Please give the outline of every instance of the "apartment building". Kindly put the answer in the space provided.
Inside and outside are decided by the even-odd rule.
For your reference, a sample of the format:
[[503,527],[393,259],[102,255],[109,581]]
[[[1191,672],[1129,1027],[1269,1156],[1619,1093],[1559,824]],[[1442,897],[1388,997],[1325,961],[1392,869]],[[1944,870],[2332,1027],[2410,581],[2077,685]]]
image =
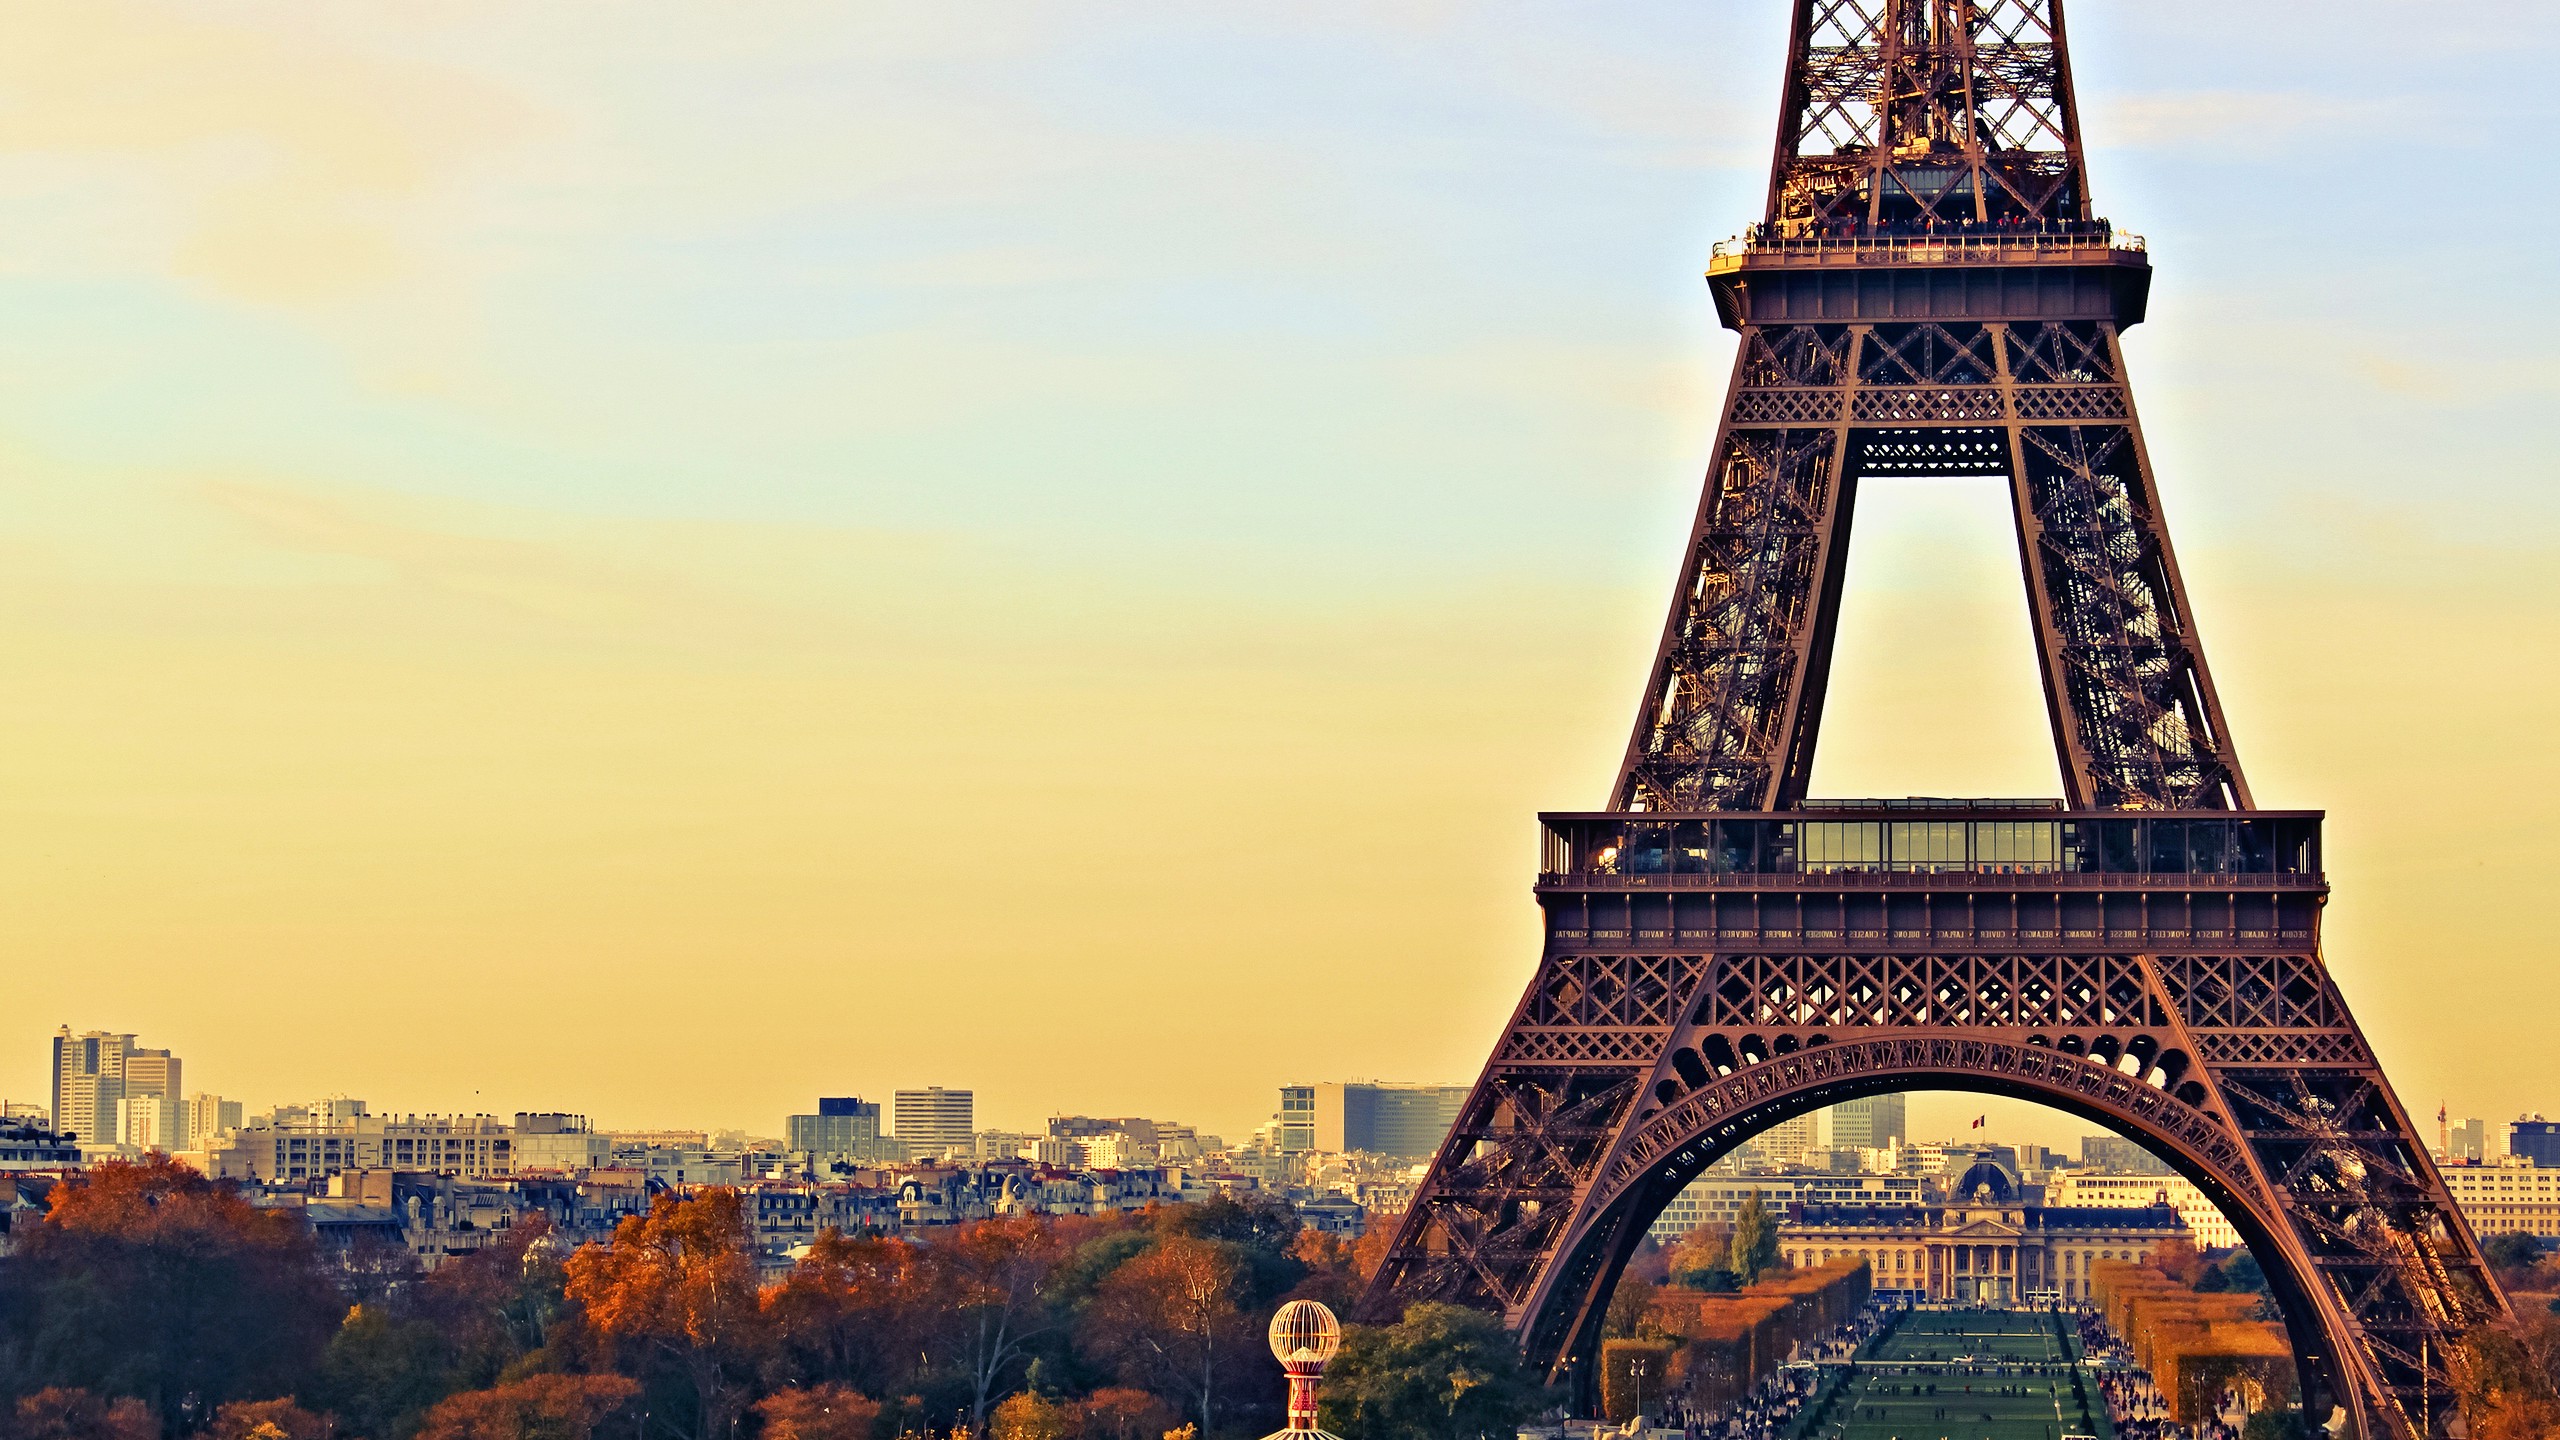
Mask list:
[[2479,1237],[2523,1232],[2544,1239],[2560,1239],[2560,1170],[2536,1165],[2522,1157],[2504,1156],[2479,1164],[2447,1164],[2440,1169],[2450,1193]]
[[472,1177],[493,1177],[510,1173],[514,1164],[512,1127],[490,1116],[376,1116],[335,1109],[332,1121],[300,1120],[248,1125],[203,1147],[209,1175],[274,1183],[319,1179],[345,1170],[382,1169]]
[[1913,1175],[1783,1173],[1708,1174],[1684,1187],[1668,1204],[1649,1229],[1649,1237],[1662,1244],[1673,1244],[1701,1225],[1731,1226],[1746,1202],[1756,1194],[1766,1209],[1789,1214],[1808,1206],[1844,1207],[1866,1210],[1922,1206],[1926,1199],[1924,1179]]
[[2194,1184],[2174,1174],[2114,1174],[2075,1170],[2054,1172],[2047,1179],[2044,1198],[2047,1206],[2139,1209],[2165,1202],[2182,1217],[2196,1244],[2207,1249],[2229,1249],[2242,1244],[2237,1229]]

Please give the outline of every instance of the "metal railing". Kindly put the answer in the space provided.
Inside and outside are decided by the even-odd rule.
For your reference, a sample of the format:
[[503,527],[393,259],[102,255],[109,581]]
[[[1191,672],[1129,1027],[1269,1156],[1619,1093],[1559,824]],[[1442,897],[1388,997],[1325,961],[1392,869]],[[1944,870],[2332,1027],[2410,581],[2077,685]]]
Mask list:
[[1723,260],[1759,255],[1853,258],[1868,263],[1932,263],[2070,254],[2095,250],[2147,254],[2147,241],[2140,235],[2111,228],[2103,222],[2090,222],[2070,228],[2038,231],[2014,229],[1945,229],[1921,233],[1869,233],[1792,237],[1747,234],[1714,243],[1712,259]]
[[2196,891],[2321,889],[2328,883],[2323,872],[2154,874],[2090,872],[2028,866],[1893,870],[1864,869],[1843,865],[1782,872],[1666,873],[1623,874],[1594,871],[1540,871],[1535,884],[1543,888],[1565,890],[1745,890],[1942,889],[2189,890]]

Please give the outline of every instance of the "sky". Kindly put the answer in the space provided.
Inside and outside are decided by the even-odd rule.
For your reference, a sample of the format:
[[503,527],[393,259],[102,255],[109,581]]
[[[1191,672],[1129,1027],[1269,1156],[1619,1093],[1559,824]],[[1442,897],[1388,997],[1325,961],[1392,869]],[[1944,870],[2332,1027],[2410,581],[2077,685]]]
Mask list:
[[[576,1110],[609,1125],[778,1128],[817,1095],[974,1087],[982,1125],[1032,1126],[1050,1112],[1153,1115],[1240,1135],[1292,1080],[1470,1080],[1536,961],[1535,812],[1601,804],[1658,634],[1733,353],[1698,272],[1759,206],[1785,34],[1777,0],[929,5],[330,5],[15,5],[0,58],[0,798],[0,1096],[41,1099],[52,1028],[131,1030],[185,1058],[188,1085],[266,1105],[343,1092],[390,1111]],[[2151,240],[2151,319],[2126,339],[2149,445],[2209,656],[2259,803],[2329,810],[2327,958],[2412,1112],[2560,1113],[2550,881],[2559,870],[2559,377],[2550,192],[2510,148],[2556,121],[2548,7],[2496,0],[2426,15],[2368,0],[2321,7],[2086,0],[2071,36],[2099,209]],[[2001,497],[1978,482],[1901,482],[1865,492],[1816,789],[1828,795],[2056,792]],[[2080,1121],[1934,1096],[1914,1107],[1924,1134],[1993,1109],[2013,1136],[2067,1146]]]

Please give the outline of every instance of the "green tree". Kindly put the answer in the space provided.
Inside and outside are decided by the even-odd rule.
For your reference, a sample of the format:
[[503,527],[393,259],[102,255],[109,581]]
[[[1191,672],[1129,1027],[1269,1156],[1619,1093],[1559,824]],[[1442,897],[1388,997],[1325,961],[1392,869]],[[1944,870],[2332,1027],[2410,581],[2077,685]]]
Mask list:
[[1227,1245],[1245,1267],[1239,1303],[1250,1311],[1271,1307],[1308,1277],[1313,1269],[1299,1253],[1298,1242],[1303,1223],[1290,1205],[1276,1198],[1257,1194],[1239,1198],[1221,1194],[1203,1202],[1158,1207],[1149,1213],[1160,1236],[1185,1237]]
[[2528,1270],[2539,1260],[2541,1252],[2535,1237],[2528,1233],[2514,1232],[2489,1237],[2482,1242],[2484,1257],[2493,1269],[2503,1271]]
[[2250,1416],[2242,1432],[2241,1440],[2313,1440],[2320,1434],[2298,1409],[2282,1408],[2258,1412]]
[[1729,1268],[1742,1286],[1755,1283],[1761,1274],[1779,1266],[1778,1218],[1764,1206],[1759,1193],[1755,1190],[1747,1197],[1736,1218],[1729,1254]]
[[1512,1437],[1519,1425],[1543,1407],[1545,1396],[1498,1318],[1464,1307],[1422,1303],[1410,1308],[1398,1325],[1347,1328],[1341,1350],[1327,1372],[1321,1402],[1323,1427],[1339,1434],[1418,1440],[1475,1440],[1479,1437]]
[[352,1308],[325,1350],[317,1377],[302,1394],[311,1405],[336,1415],[348,1433],[383,1440],[406,1433],[419,1415],[454,1391],[469,1387],[456,1373],[455,1352],[444,1331],[426,1318],[398,1318],[384,1306],[365,1305]]

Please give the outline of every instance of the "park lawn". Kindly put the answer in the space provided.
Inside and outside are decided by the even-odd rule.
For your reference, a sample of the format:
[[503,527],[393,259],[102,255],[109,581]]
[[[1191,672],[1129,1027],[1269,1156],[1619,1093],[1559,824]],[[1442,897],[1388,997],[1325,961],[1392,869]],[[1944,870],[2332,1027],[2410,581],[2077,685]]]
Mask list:
[[[2111,1435],[2093,1387],[2075,1393],[2078,1346],[2055,1317],[2041,1313],[1978,1311],[1914,1312],[1868,1349],[1853,1380],[1798,1432],[1807,1440],[2056,1440],[2070,1434]],[[1996,1368],[2008,1373],[1968,1373]]]

